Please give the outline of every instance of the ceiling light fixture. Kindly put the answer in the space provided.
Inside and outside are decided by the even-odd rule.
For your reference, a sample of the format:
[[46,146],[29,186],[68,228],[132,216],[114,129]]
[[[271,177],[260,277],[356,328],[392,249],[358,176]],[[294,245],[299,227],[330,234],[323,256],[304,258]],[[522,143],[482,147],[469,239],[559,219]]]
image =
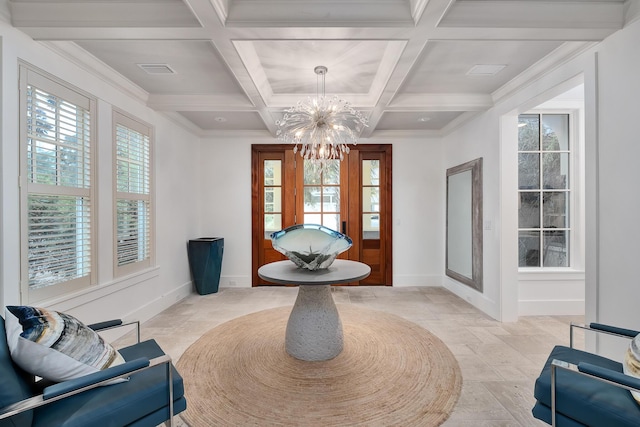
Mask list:
[[283,141],[294,144],[294,153],[298,152],[298,144],[300,144],[300,156],[317,163],[322,167],[327,160],[338,159],[343,160],[345,154],[349,153],[348,144],[357,144],[357,140],[360,133],[368,124],[368,119],[352,107],[350,103],[335,96],[325,97],[325,76],[328,71],[326,66],[317,66],[314,70],[317,76],[317,94],[316,98],[300,101],[293,107],[286,110],[282,119],[275,122],[277,126],[276,136]]

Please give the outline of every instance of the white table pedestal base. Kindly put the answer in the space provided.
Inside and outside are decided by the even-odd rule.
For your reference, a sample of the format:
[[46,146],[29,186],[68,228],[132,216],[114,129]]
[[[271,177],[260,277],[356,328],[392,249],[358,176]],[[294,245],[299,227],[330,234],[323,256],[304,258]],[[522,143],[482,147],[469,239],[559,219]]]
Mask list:
[[287,353],[297,359],[308,361],[322,361],[331,359],[337,356],[343,350],[343,333],[341,320],[332,296],[330,285],[299,285],[298,295],[288,321],[286,330],[285,343]]

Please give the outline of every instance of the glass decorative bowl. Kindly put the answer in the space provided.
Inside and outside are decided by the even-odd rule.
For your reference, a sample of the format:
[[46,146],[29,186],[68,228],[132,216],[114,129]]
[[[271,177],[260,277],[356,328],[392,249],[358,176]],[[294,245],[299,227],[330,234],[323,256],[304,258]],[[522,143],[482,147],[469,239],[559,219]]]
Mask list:
[[294,263],[299,267],[310,270],[315,270],[328,268],[333,262],[339,254],[347,250],[351,247],[353,242],[348,236],[323,226],[315,224],[298,224],[273,233],[270,236],[273,248],[285,255]]

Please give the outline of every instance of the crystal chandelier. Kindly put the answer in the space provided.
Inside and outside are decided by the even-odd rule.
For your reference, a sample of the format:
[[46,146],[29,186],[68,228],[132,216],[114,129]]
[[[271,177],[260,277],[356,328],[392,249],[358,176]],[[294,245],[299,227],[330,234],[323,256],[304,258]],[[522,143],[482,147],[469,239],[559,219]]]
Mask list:
[[343,160],[345,154],[349,153],[348,144],[357,144],[357,138],[364,127],[368,126],[368,120],[348,102],[335,96],[325,97],[325,76],[328,70],[326,66],[317,66],[314,70],[317,76],[317,95],[315,99],[308,98],[304,101],[299,101],[295,106],[285,110],[284,117],[276,122],[277,128],[276,136],[283,141],[294,144],[294,154],[298,151],[299,143],[301,157],[319,163],[322,167],[327,160],[338,159]]

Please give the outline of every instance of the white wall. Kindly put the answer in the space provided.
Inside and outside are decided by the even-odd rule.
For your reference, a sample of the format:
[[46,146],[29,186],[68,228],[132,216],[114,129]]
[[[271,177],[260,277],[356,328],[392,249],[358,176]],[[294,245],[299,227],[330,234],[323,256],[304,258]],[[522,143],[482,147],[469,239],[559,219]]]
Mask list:
[[[447,277],[444,283],[446,287],[496,319],[504,321],[515,321],[521,314],[566,314],[580,312],[579,306],[584,304],[584,288],[581,283],[582,266],[553,276],[554,285],[531,277],[525,277],[518,274],[517,217],[517,143],[517,115],[530,109],[582,83],[584,74],[593,75],[590,59],[594,52],[589,52],[542,77],[523,88],[498,100],[493,108],[480,114],[460,128],[443,138],[444,166],[442,173],[448,168],[479,157],[483,157],[483,206],[484,212],[483,255],[484,291],[480,293]],[[537,283],[545,283],[545,287],[535,285],[533,292],[527,280]],[[527,290],[521,294],[518,289],[522,284]]]
[[442,172],[442,143],[440,138],[430,138],[408,139],[397,138],[388,142],[393,142],[393,252],[394,286],[441,286],[445,268],[444,235],[445,212],[442,208],[446,195],[446,177]]
[[[444,221],[442,206],[444,198],[444,177],[441,173],[441,144],[438,138],[415,138],[405,137],[390,139],[362,139],[360,143],[392,143],[393,166],[393,286],[441,286],[444,265],[442,225]],[[251,287],[251,144],[265,144],[279,142],[270,136],[252,136],[230,138],[212,137],[203,140],[200,164],[205,184],[202,189],[202,235],[225,237],[225,247],[220,286],[232,286]]]
[[[66,60],[60,55],[2,22],[0,26],[0,36],[2,40],[2,91],[1,170],[2,212],[0,228],[1,245],[0,297],[2,305],[22,303],[20,297],[18,180],[19,168],[18,107],[18,59],[30,63],[98,98],[98,134],[97,201],[98,233],[99,243],[97,253],[98,283],[89,290],[72,295],[38,303],[44,306],[67,311],[88,322],[118,317],[146,320],[190,293],[192,289],[186,253],[186,241],[199,232],[200,177],[198,160],[199,139],[145,106],[142,98],[127,95],[99,76],[111,74],[109,69],[101,69],[99,73],[90,72]],[[155,127],[155,202],[157,240],[156,267],[137,275],[120,279],[113,279],[112,237],[113,233],[111,155],[111,106],[133,115]],[[139,88],[131,87],[129,92],[140,94]]]
[[[444,168],[481,156],[485,157],[484,195],[485,218],[492,221],[493,233],[485,231],[484,254],[485,290],[482,299],[467,288],[445,281],[445,285],[459,295],[469,298],[489,314],[504,321],[517,320],[519,303],[523,298],[536,299],[543,294],[556,296],[547,304],[562,306],[562,299],[575,302],[581,291],[579,271],[567,271],[565,278],[539,281],[539,289],[532,296],[530,287],[519,296],[517,259],[517,207],[515,199],[517,188],[516,153],[514,141],[515,133],[509,136],[509,129],[515,129],[516,114],[526,111],[583,82],[585,86],[586,204],[586,265],[585,313],[588,321],[600,321],[638,329],[640,325],[640,311],[636,308],[640,297],[637,264],[640,254],[636,236],[640,234],[640,222],[637,218],[640,207],[637,185],[640,179],[637,118],[640,114],[640,80],[636,77],[640,65],[640,50],[636,49],[640,36],[640,22],[636,21],[598,45],[534,81],[525,88],[498,100],[493,108],[444,138]],[[602,348],[609,347],[610,343],[603,340]],[[617,347],[612,353],[619,354]]]
[[[640,311],[638,307],[640,296],[638,261],[640,257],[640,222],[639,218],[640,206],[640,169],[637,164],[640,157],[640,133],[638,125],[640,114],[640,80],[637,73],[640,68],[640,50],[637,45],[640,38],[640,21],[636,21],[633,25],[611,36],[598,47],[597,60],[597,92],[598,106],[596,114],[597,134],[597,169],[594,183],[596,188],[590,188],[596,196],[597,221],[592,225],[596,232],[597,244],[587,248],[587,298],[596,298],[590,313],[593,320],[640,330]],[[621,359],[623,346],[605,346],[605,354]]]
[[[499,183],[500,159],[499,155],[500,141],[498,133],[499,117],[495,112],[491,111],[476,117],[463,127],[443,138],[444,162],[439,172],[440,176],[445,176],[447,169],[478,158],[483,158],[483,293],[479,292],[447,276],[443,279],[445,287],[484,311],[494,318],[500,318],[500,267],[499,250],[500,246],[498,228],[500,224],[500,187]],[[444,213],[446,209],[446,204],[443,197],[440,208]]]

